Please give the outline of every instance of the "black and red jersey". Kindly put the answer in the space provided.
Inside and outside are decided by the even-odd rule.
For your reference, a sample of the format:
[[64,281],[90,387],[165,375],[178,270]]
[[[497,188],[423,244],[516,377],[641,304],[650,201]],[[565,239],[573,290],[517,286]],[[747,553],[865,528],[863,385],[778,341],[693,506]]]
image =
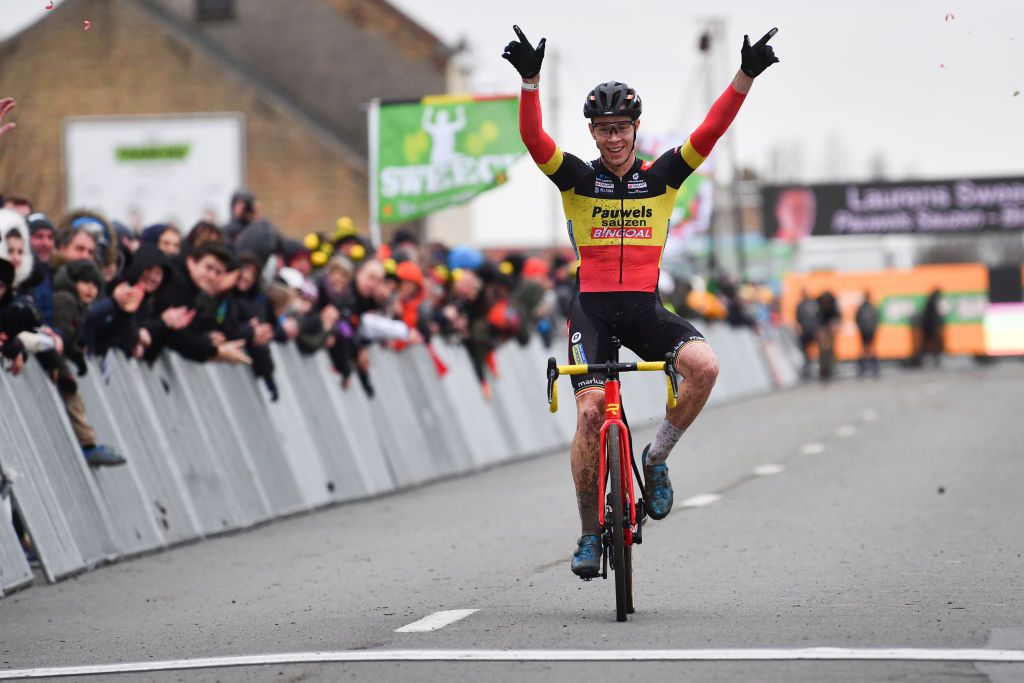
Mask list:
[[586,162],[561,150],[543,130],[538,92],[523,90],[520,102],[520,128],[522,137],[533,159],[560,191],[570,239],[576,251],[580,292],[604,292],[619,291],[654,292],[657,288],[661,259],[677,191],[687,176],[703,162],[735,116],[745,96],[730,86],[715,103],[705,120],[684,144],[666,152],[653,162],[637,161],[622,177],[615,176],[598,160]]

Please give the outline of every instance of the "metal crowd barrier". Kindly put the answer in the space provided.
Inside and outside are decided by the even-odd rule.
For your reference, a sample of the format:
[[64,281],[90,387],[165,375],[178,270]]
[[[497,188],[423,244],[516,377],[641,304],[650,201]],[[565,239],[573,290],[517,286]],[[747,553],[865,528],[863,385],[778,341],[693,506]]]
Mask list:
[[[436,342],[433,349],[444,368],[438,368],[424,346],[398,352],[371,348],[371,375],[377,394],[370,400],[355,378],[345,390],[325,353],[304,356],[293,346],[273,345],[280,399],[273,403],[247,368],[193,363],[168,354],[151,368],[117,354],[88,361],[89,373],[79,380],[80,392],[100,441],[115,446],[129,460],[126,466],[93,470],[86,465],[55,387],[36,362],[29,362],[22,377],[0,376],[0,595],[29,585],[33,576],[11,522],[16,514],[27,530],[47,581],[55,581],[104,563],[331,504],[365,498],[568,446],[575,431],[575,411],[570,401],[553,417],[546,408],[544,372],[547,356],[566,357],[566,342],[560,338],[548,349],[535,337],[528,345],[506,344],[495,353],[497,376],[487,372],[492,395],[487,399],[463,348]],[[706,332],[720,359],[721,373],[711,401],[722,402],[769,391],[795,379],[798,355],[784,349],[778,336],[764,343],[752,330],[709,324]],[[631,424],[640,427],[660,421],[664,413],[664,388],[638,373],[624,377]]]

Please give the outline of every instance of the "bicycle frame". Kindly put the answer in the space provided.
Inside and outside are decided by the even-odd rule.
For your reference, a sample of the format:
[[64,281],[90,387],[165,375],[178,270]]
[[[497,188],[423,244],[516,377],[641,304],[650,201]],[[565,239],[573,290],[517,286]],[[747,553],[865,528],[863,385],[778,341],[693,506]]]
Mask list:
[[[604,383],[605,393],[605,421],[600,431],[599,453],[606,453],[607,431],[612,424],[619,426],[620,453],[620,469],[623,479],[623,496],[624,510],[628,510],[629,525],[625,530],[625,542],[627,546],[632,545],[637,524],[636,503],[632,462],[631,441],[628,427],[622,418],[621,389],[619,380],[610,378]],[[603,529],[605,524],[607,466],[605,458],[599,456],[599,478],[598,499],[599,523]]]

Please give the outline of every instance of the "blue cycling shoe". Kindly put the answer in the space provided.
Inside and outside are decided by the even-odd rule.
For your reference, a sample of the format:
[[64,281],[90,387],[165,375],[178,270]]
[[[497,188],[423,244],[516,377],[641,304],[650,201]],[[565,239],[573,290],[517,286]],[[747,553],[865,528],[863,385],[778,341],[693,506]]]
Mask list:
[[661,520],[669,514],[673,504],[673,489],[668,474],[667,464],[651,465],[646,464],[650,443],[644,449],[642,458],[645,481],[645,491],[646,495],[645,506],[648,515],[655,520]]
[[578,541],[578,549],[574,552],[571,564],[571,571],[581,578],[588,580],[597,577],[600,571],[602,549],[601,538],[597,535],[582,535]]

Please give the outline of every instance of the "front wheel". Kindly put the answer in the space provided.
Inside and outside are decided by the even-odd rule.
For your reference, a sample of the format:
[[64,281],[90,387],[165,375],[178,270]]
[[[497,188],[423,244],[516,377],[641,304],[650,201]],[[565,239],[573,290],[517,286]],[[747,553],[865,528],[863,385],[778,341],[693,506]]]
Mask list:
[[611,526],[611,537],[610,558],[615,581],[616,593],[616,617],[619,622],[626,621],[628,609],[632,601],[629,596],[632,580],[627,575],[631,568],[631,562],[627,564],[624,527],[625,519],[622,487],[620,426],[613,424],[607,429],[605,452],[610,483],[609,490],[609,510],[606,515],[606,524],[610,514]]

